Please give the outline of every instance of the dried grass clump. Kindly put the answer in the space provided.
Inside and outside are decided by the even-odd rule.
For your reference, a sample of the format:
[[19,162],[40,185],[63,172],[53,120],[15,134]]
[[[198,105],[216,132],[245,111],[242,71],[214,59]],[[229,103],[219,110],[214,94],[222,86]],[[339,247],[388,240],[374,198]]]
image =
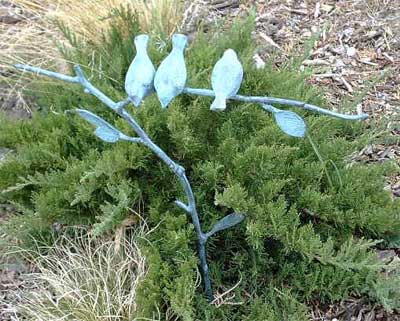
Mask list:
[[18,6],[39,12],[45,13],[45,19],[52,21],[59,21],[69,28],[74,33],[82,37],[90,39],[92,41],[101,41],[101,35],[109,29],[111,24],[118,24],[118,17],[117,10],[121,8],[129,8],[137,12],[142,31],[149,33],[155,32],[170,35],[175,31],[181,20],[183,5],[181,0],[88,0],[84,1],[70,0],[58,0],[54,5],[54,1],[26,0],[13,0]]
[[38,286],[38,290],[27,294],[18,308],[22,317],[31,320],[51,321],[58,320],[94,320],[113,321],[118,320],[123,321],[132,320],[137,308],[135,300],[137,286],[146,274],[146,262],[135,241],[137,236],[119,239],[117,247],[115,241],[93,240],[85,236],[64,237],[53,246],[47,249],[41,248],[41,253],[45,250],[45,254],[39,254],[35,261],[39,272],[29,275]]
[[59,54],[54,40],[59,39],[59,35],[54,26],[49,20],[45,19],[45,13],[49,10],[39,9],[37,6],[21,7],[15,5],[11,2],[1,2],[0,7],[1,11],[14,19],[13,23],[0,22],[0,82],[1,88],[0,99],[6,105],[16,105],[15,108],[23,108],[29,110],[29,107],[21,93],[26,85],[29,81],[30,77],[20,73],[18,76],[14,75],[13,70],[10,66],[14,63],[26,63],[53,68],[63,66],[63,60]]
[[129,8],[137,13],[141,30],[148,33],[159,34],[167,36],[176,31],[182,20],[183,4],[182,0],[69,0],[10,0],[0,2],[0,12],[6,12],[17,21],[10,23],[0,22],[0,82],[3,88],[0,96],[3,100],[14,99],[19,107],[29,108],[21,94],[24,87],[29,82],[27,78],[13,75],[11,65],[15,63],[25,63],[37,66],[41,66],[61,71],[65,70],[66,63],[57,50],[56,42],[62,41],[62,36],[59,27],[60,23],[83,41],[101,42],[103,34],[107,33],[111,25],[124,25],[117,11],[122,8]]

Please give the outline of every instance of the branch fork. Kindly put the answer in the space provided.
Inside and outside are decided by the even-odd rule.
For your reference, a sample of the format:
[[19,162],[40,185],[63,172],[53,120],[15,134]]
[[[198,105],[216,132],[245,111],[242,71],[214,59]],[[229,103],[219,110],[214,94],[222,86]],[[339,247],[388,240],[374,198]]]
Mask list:
[[[216,223],[211,230],[205,233],[202,231],[193,191],[183,167],[175,162],[159,147],[155,144],[132,116],[124,108],[131,102],[129,98],[116,102],[92,85],[78,65],[74,66],[75,75],[74,77],[23,64],[16,64],[14,68],[71,83],[79,84],[84,88],[84,92],[94,96],[128,122],[138,136],[132,137],[126,135],[98,116],[84,109],[76,109],[78,114],[96,127],[95,134],[104,141],[112,143],[122,140],[143,144],[154,152],[171,170],[178,178],[187,198],[187,203],[176,199],[175,204],[190,216],[198,238],[198,252],[206,296],[211,303],[214,299],[206,254],[206,244],[208,239],[218,232],[234,226],[244,220],[244,215],[240,213],[233,213],[226,216]],[[234,95],[228,99],[260,104],[263,109],[273,114],[278,125],[286,134],[297,137],[304,137],[306,129],[306,125],[300,116],[293,112],[281,110],[272,106],[271,104],[281,104],[290,105],[327,115],[347,120],[359,120],[367,118],[367,114],[353,115],[347,115],[341,114],[299,101],[270,97],[265,97]],[[215,93],[211,90],[185,87],[183,93],[194,95],[214,97]]]

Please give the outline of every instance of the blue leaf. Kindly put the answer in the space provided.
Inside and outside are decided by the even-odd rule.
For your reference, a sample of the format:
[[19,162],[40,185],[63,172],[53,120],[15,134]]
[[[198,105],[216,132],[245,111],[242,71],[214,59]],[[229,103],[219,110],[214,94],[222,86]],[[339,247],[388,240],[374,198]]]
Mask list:
[[77,113],[83,118],[89,122],[93,125],[97,127],[95,131],[95,135],[101,139],[106,142],[113,143],[117,142],[120,138],[120,132],[114,127],[100,117],[86,110],[81,109],[77,109]]
[[102,127],[98,127],[95,131],[95,135],[104,141],[110,143],[114,143],[118,141],[119,139],[119,133],[111,130],[108,129],[110,128]]
[[230,228],[237,224],[238,224],[244,220],[244,215],[239,213],[233,213],[226,216],[216,223],[211,230],[207,233],[207,237],[208,237],[214,234],[219,231]]
[[302,117],[295,113],[290,111],[283,111],[279,110],[281,111],[274,112],[274,116],[278,126],[279,126],[282,131],[291,136],[298,137],[304,137],[306,132],[306,125]]

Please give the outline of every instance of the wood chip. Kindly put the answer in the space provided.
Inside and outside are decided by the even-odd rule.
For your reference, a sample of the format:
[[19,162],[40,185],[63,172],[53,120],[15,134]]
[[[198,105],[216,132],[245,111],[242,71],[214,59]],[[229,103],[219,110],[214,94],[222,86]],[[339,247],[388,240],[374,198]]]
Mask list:
[[367,59],[358,59],[357,61],[361,63],[373,66],[378,66],[378,64],[376,63],[371,62],[369,58],[365,58]]
[[238,0],[215,0],[211,2],[211,4],[215,9],[220,10],[227,8],[235,8],[239,7],[240,3],[240,1]]
[[308,60],[304,60],[302,64],[306,66],[324,66],[322,65],[329,66],[330,64],[330,63],[324,60],[320,59],[315,59],[311,60],[307,59]]
[[319,16],[320,15],[321,3],[318,1],[315,6],[314,15],[314,17],[316,20]]
[[285,9],[292,13],[298,14],[301,15],[308,15],[308,11],[307,9],[303,9],[289,8],[285,6]]
[[253,57],[253,59],[255,63],[257,69],[261,69],[265,67],[265,61],[261,58],[259,54],[255,54]]
[[326,4],[322,4],[321,6],[321,10],[327,13],[331,12],[335,7],[331,5]]
[[353,88],[350,84],[344,77],[340,77],[340,81],[341,80],[343,84],[350,93],[352,93],[353,92]]
[[268,36],[263,32],[261,32],[259,33],[262,38],[270,45],[282,51],[283,50],[273,39]]

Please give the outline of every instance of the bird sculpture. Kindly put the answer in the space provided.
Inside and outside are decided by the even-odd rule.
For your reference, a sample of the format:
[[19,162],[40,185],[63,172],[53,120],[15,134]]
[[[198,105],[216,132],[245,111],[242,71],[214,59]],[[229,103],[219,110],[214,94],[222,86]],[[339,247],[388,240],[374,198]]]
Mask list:
[[138,107],[143,99],[148,95],[154,91],[153,80],[154,80],[155,70],[154,66],[149,57],[147,53],[147,48],[148,44],[149,36],[144,34],[142,34],[135,37],[134,42],[136,49],[136,55],[130,66],[126,75],[125,84],[125,90],[131,102],[137,107]]
[[240,87],[243,77],[243,68],[234,50],[228,48],[224,53],[222,57],[218,61],[213,68],[211,80],[213,90],[215,95],[215,99],[211,105],[210,110],[215,111],[222,111],[226,109],[226,99],[236,95]]
[[155,89],[162,107],[166,108],[171,101],[182,92],[186,84],[187,74],[184,58],[184,52],[187,42],[187,37],[182,34],[174,34],[172,38],[172,50],[168,56],[162,61],[155,75],[154,84]]

